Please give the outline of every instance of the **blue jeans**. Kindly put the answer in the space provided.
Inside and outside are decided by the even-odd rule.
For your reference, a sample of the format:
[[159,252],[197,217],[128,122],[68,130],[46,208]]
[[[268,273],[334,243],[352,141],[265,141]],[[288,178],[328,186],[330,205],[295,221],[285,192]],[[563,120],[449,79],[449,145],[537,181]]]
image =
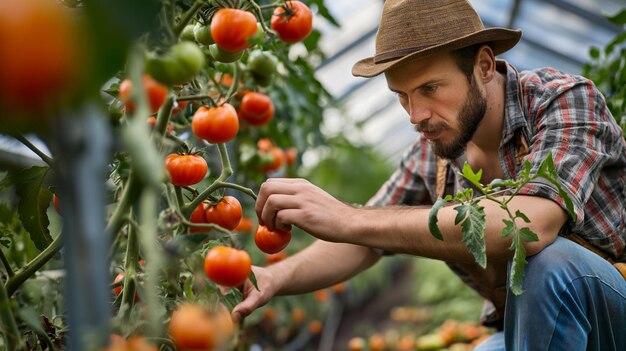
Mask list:
[[597,255],[570,240],[559,237],[555,242],[536,255],[527,258],[528,264],[526,268],[523,288],[525,292],[517,297],[509,291],[507,295],[504,320],[504,330],[495,334],[473,350],[480,351],[583,351],[626,351],[626,281],[613,266]]

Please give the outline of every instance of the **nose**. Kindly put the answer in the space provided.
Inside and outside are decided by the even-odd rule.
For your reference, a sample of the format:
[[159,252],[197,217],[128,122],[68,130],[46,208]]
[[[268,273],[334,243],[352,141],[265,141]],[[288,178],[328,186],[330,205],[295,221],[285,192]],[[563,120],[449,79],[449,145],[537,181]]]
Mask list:
[[411,123],[415,125],[419,125],[422,122],[430,118],[431,118],[431,112],[428,108],[417,106],[413,104],[410,107],[409,114]]

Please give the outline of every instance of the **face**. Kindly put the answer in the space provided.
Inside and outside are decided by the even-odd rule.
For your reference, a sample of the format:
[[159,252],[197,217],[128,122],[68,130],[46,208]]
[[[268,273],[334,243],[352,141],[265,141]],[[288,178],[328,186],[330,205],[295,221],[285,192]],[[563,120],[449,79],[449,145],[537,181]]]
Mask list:
[[438,156],[449,159],[454,159],[462,155],[468,143],[472,138],[485,114],[487,106],[486,98],[481,92],[474,78],[470,83],[450,55],[444,54],[418,61],[408,62],[392,69],[385,73],[389,87],[393,91],[397,93],[400,102],[409,115],[415,129],[428,139],[434,151]]

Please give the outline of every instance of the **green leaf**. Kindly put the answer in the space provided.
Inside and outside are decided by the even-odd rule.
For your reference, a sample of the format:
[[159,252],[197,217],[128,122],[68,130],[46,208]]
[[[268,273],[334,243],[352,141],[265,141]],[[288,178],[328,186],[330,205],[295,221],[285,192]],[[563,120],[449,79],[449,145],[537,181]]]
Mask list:
[[517,237],[514,242],[515,253],[512,262],[509,285],[511,290],[515,295],[519,295],[524,292],[523,287],[523,281],[525,269],[527,263],[526,258],[526,254],[524,246],[521,243]]
[[317,13],[326,19],[335,26],[340,27],[340,25],[332,15],[324,3],[324,0],[311,0],[310,3],[315,4],[317,7]]
[[465,205],[460,205],[453,208],[457,211],[457,215],[455,218],[455,225],[457,225],[463,221],[467,217],[468,211],[469,206]]
[[589,54],[592,59],[598,59],[600,56],[600,51],[598,47],[591,47],[589,50]]
[[523,241],[529,242],[538,241],[539,239],[537,234],[533,232],[530,228],[526,227],[519,229],[519,233]]
[[619,33],[610,43],[609,42],[605,48],[605,55],[610,55],[613,51],[616,46],[618,46],[626,41],[626,32]]
[[48,229],[49,222],[47,212],[52,196],[50,192],[44,184],[45,178],[49,169],[48,167],[32,167],[11,176],[16,186],[16,192],[19,198],[18,207],[18,212],[20,220],[25,228],[29,233],[31,239],[37,248],[42,251],[52,242],[52,238]]
[[519,210],[517,210],[515,214],[515,218],[519,218],[523,219],[526,223],[530,223],[530,221],[528,217],[523,213]]
[[467,246],[471,253],[474,257],[476,262],[482,267],[485,268],[487,263],[486,248],[484,237],[486,227],[484,207],[480,206],[476,201],[467,206],[470,214],[462,224],[461,227],[463,235],[463,241]]
[[22,322],[31,329],[37,332],[37,333],[45,335],[46,333],[43,328],[40,322],[38,313],[34,309],[27,307],[22,307],[16,312]]
[[242,301],[243,301],[243,295],[239,289],[230,289],[228,293],[224,295],[223,296],[225,302],[229,310],[231,310],[238,304]]
[[439,210],[446,202],[446,200],[442,198],[439,198],[432,207],[429,213],[429,229],[432,235],[439,240],[443,240],[442,234],[438,226],[438,220],[437,215]]
[[626,24],[626,8],[623,9],[614,15],[606,16],[606,18],[612,23],[618,25],[622,25]]
[[482,184],[480,184],[480,180],[482,176],[482,169],[481,169],[476,173],[475,174],[468,163],[465,163],[463,167],[462,172],[463,176],[467,179],[473,184],[480,189],[482,189]]
[[513,233],[515,229],[515,225],[513,221],[511,220],[504,219],[503,221],[505,225],[505,227],[502,231],[501,236],[504,238],[508,237]]
[[249,277],[250,280],[253,285],[257,291],[259,291],[258,284],[256,278],[256,277],[253,271],[251,271]]
[[573,203],[567,192],[558,184],[557,185],[559,195],[564,201],[569,214],[572,218],[572,221],[575,222],[577,221],[577,215],[574,209]]

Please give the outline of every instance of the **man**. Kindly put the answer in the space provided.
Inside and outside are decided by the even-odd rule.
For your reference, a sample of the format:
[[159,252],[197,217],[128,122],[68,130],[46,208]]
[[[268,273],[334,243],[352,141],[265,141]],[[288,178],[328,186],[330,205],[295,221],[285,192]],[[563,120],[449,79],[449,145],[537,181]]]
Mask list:
[[[233,309],[233,318],[239,319],[265,303],[273,296],[309,292],[348,279],[378,261],[381,252],[405,253],[443,260],[493,305],[485,321],[502,322],[501,330],[477,349],[488,350],[626,350],[626,282],[614,266],[591,249],[612,260],[626,262],[626,144],[620,130],[594,85],[583,77],[565,75],[549,68],[519,73],[512,66],[494,57],[516,45],[522,33],[501,28],[485,29],[471,5],[465,0],[386,0],[376,40],[376,56],[355,63],[353,75],[371,77],[384,73],[390,90],[396,92],[418,133],[417,141],[405,155],[399,168],[364,209],[346,205],[303,179],[270,179],[262,185],[255,208],[259,219],[270,228],[287,229],[293,224],[320,239],[298,254],[267,268],[254,267],[260,291],[256,291],[249,282],[244,287],[245,300]],[[529,225],[540,239],[525,244],[528,262],[521,296],[507,291],[507,263],[511,258],[510,239],[500,238],[506,213],[496,203],[485,200],[487,268],[479,268],[463,241],[459,226],[454,225],[455,212],[452,207],[440,208],[438,218],[444,241],[433,238],[428,227],[429,206],[442,194],[451,194],[468,185],[456,172],[466,161],[474,170],[483,169],[483,184],[495,179],[514,179],[524,158],[535,170],[551,151],[561,184],[572,199],[576,216],[569,216],[563,200],[551,183],[539,181],[527,184],[509,204],[510,211],[521,211],[532,221]],[[583,246],[565,238],[576,238]]]

